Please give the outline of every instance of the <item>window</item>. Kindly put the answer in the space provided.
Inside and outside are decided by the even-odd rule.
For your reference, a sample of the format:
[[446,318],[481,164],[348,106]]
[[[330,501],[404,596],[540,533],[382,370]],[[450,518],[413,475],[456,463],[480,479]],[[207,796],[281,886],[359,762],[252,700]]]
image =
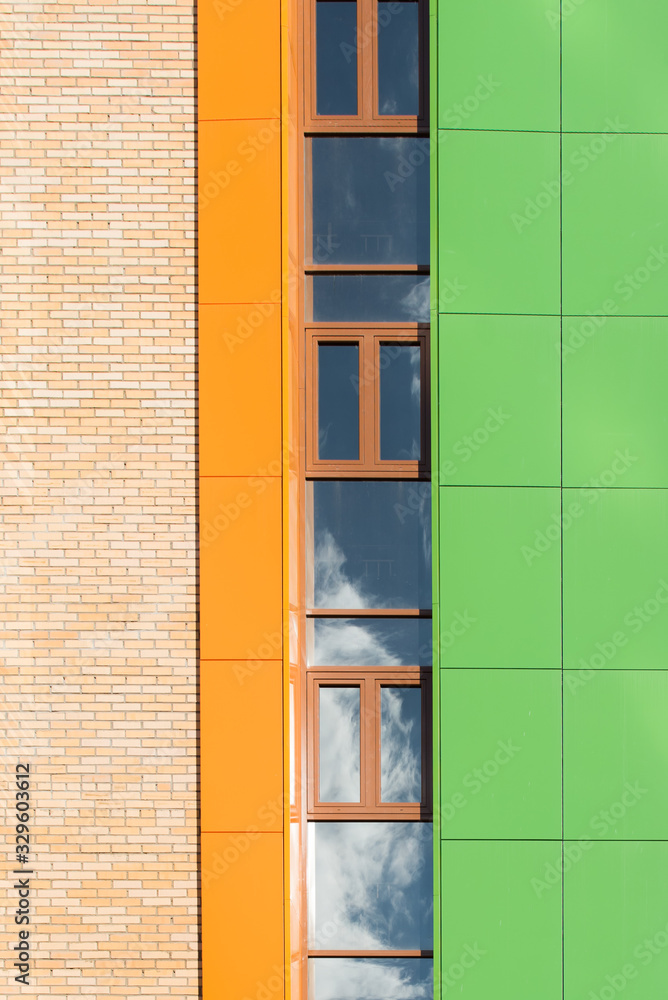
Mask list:
[[308,813],[315,818],[420,819],[429,816],[429,693],[431,673],[412,668],[397,670],[320,670],[309,672],[307,715],[309,730]]
[[428,275],[423,273],[393,273],[388,274],[378,273],[319,273],[310,275],[306,284],[306,311],[307,321],[323,323],[338,322],[367,323],[415,323],[428,324],[430,319],[430,280]]
[[425,393],[428,364],[426,331],[342,329],[323,331],[319,329],[307,330],[307,404],[311,419],[308,429],[308,470],[325,475],[347,471],[353,474],[386,475],[402,472],[414,476],[427,470],[428,443],[427,438],[428,420]]
[[309,825],[309,866],[308,879],[312,889],[309,902],[309,949],[311,953],[398,953],[419,954],[433,947],[432,835],[430,825],[416,822],[314,822]]
[[431,611],[431,548],[429,535],[431,520],[431,492],[428,484],[405,481],[328,480],[309,483],[310,503],[308,507],[307,542],[310,554],[306,584],[309,609],[324,611],[345,610],[348,616],[378,609],[394,609],[416,613]]
[[309,126],[364,128],[374,127],[397,128],[418,120],[427,123],[425,47],[427,5],[421,0],[402,0],[398,2],[366,0],[309,0],[306,30],[310,42],[311,64],[306,75],[306,121]]
[[314,136],[306,145],[308,187],[305,210],[307,254],[311,246],[310,264],[342,265],[411,266],[429,266],[429,139],[410,135],[378,136]]

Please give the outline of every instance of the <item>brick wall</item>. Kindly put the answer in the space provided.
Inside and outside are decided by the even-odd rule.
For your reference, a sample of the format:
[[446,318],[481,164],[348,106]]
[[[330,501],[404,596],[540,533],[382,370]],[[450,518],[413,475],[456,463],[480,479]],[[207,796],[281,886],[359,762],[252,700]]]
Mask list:
[[18,899],[10,877],[1,932],[5,958],[1,995],[180,998],[198,995],[195,478],[194,5],[178,0],[87,3],[1,3],[2,65],[1,245],[3,502],[1,536],[3,726],[3,862],[11,861],[15,761],[29,761],[32,770],[31,989],[14,984],[8,950],[18,939],[13,917]]

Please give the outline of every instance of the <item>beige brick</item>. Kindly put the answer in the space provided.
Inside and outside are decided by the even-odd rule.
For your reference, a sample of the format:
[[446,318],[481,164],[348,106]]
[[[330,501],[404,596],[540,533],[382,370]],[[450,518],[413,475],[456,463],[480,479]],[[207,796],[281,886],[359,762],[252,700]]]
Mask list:
[[[198,996],[195,602],[195,259],[194,254],[195,106],[193,4],[184,0],[58,3],[0,3],[3,91],[0,100],[0,319],[3,335],[0,429],[3,505],[0,539],[2,804],[14,804],[12,773],[17,760],[30,761],[34,852],[31,996],[185,998]],[[7,918],[0,925],[3,950],[16,942],[16,926]],[[4,978],[4,996],[26,996],[25,988]],[[4,810],[4,844],[13,836],[11,812]]]

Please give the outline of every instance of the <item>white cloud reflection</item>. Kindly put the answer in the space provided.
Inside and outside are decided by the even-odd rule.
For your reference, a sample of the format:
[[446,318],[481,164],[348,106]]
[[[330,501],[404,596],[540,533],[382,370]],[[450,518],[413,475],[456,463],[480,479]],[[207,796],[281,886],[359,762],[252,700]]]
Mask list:
[[321,687],[319,691],[320,701],[319,707],[320,787],[320,800],[328,802],[360,802],[360,687]]
[[406,295],[401,298],[399,305],[405,314],[405,317],[416,322],[430,322],[430,278],[425,278],[417,283]]
[[364,596],[361,581],[353,581],[345,572],[343,568],[347,560],[345,554],[329,530],[325,528],[317,533],[314,562],[316,579],[315,588],[315,606],[325,608],[363,609],[369,606],[368,599]]
[[431,960],[419,959],[366,959],[338,958],[334,959],[311,959],[309,963],[310,993],[314,1000],[430,1000],[433,996],[433,972]]
[[383,802],[419,802],[421,798],[421,689],[416,687],[383,687],[381,691],[381,796]]
[[368,823],[362,822],[332,823],[309,823],[310,878],[309,895],[310,916],[309,925],[310,946],[314,948],[369,950],[376,949],[424,949],[432,947],[432,901],[431,824],[395,822]]
[[312,661],[314,665],[336,666],[343,665],[366,666],[399,666],[412,664],[419,665],[417,651],[414,660],[406,661],[391,648],[390,642],[383,639],[378,633],[377,627],[361,620],[334,619],[316,620],[314,628]]

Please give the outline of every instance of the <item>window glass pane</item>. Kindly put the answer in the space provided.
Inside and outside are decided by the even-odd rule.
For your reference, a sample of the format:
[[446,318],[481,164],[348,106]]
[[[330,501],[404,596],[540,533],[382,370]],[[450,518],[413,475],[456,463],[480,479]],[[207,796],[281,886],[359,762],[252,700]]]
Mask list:
[[427,823],[397,822],[309,823],[310,876],[312,883],[309,887],[309,944],[311,948],[336,950],[431,949],[433,945],[432,825]]
[[360,618],[354,619],[318,618],[309,620],[308,666],[430,666],[432,662],[432,619],[400,619],[392,618],[374,619]]
[[354,481],[312,482],[314,549],[312,602],[316,608],[427,608],[431,606],[431,560],[430,487],[428,483],[410,482],[370,482]]
[[379,114],[384,115],[417,115],[419,111],[419,35],[418,2],[378,2],[378,70]]
[[355,115],[357,111],[357,3],[346,0],[319,0],[316,4],[316,65],[317,115]]
[[418,275],[394,275],[374,274],[328,275],[312,276],[312,314],[309,319],[320,322],[402,322],[430,322],[430,285],[428,276]]
[[360,687],[319,687],[319,799],[324,802],[360,802]]
[[322,459],[359,460],[359,344],[339,344],[319,343],[318,348],[318,457]]
[[358,136],[315,137],[311,141],[312,163],[312,210],[306,205],[307,213],[311,211],[313,262],[321,263],[429,264],[429,139],[409,136],[359,137]]
[[421,798],[421,715],[422,693],[419,687],[382,686],[381,693],[381,802],[419,802]]
[[380,456],[382,460],[418,460],[421,456],[421,374],[419,345],[393,344],[380,344]]
[[369,958],[309,958],[309,1000],[433,1000],[433,961],[428,959],[389,958],[385,959]]

